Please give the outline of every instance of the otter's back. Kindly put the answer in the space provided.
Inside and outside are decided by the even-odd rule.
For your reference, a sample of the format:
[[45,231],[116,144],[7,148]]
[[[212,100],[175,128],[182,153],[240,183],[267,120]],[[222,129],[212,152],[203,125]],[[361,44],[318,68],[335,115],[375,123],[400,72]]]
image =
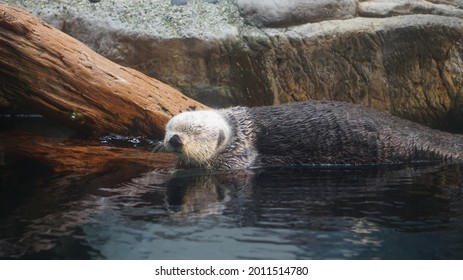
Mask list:
[[[273,106],[250,108],[249,113],[254,121],[258,131],[255,145],[259,155],[257,164],[264,165],[287,164],[344,164],[348,163],[365,164],[394,163],[408,161],[431,160],[440,160],[450,157],[463,157],[463,138],[459,135],[455,135],[431,129],[424,126],[383,113],[367,107],[341,102],[312,101],[294,103],[278,106]],[[443,144],[450,147],[439,147]]]

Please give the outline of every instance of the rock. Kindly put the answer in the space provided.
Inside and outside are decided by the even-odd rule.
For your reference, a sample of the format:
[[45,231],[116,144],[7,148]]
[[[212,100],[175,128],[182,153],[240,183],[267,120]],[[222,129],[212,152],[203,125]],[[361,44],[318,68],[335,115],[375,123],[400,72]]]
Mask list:
[[[326,22],[289,28],[284,30],[267,30],[272,47],[265,60],[274,61],[270,64],[268,77],[275,78],[269,83],[273,88],[275,103],[289,102],[294,100],[317,99],[340,100],[368,105],[410,119],[433,126],[450,125],[454,119],[449,116],[449,112],[456,111],[452,108],[463,95],[461,80],[463,66],[459,53],[463,52],[461,41],[463,33],[463,20],[437,16],[417,15],[412,17],[408,16],[382,19],[372,19],[360,18],[339,22]],[[445,69],[448,81],[441,77]],[[448,86],[456,82],[457,86]],[[461,116],[461,110],[457,114]]]
[[309,1],[305,0],[274,0],[270,1],[254,0],[237,0],[237,4],[244,17],[251,23],[259,27],[283,27],[313,22],[318,22],[326,20],[339,19],[344,19],[353,18],[356,13],[357,0],[313,0]]
[[171,4],[174,5],[187,5],[187,0],[171,0]]
[[430,14],[457,17],[463,18],[463,10],[460,9],[463,7],[463,1],[434,1],[435,3],[431,3],[433,1],[415,0],[391,0],[387,1],[381,0],[367,0],[359,3],[358,9],[358,13],[360,16],[371,17],[387,17],[399,15],[424,14]]
[[[209,106],[222,107],[233,105],[265,105],[309,99],[339,100],[365,104],[422,123],[440,127],[452,125],[463,127],[462,98],[462,64],[460,55],[463,51],[463,20],[459,15],[463,8],[463,1],[438,0],[428,1],[412,1],[414,6],[425,5],[432,7],[426,13],[414,8],[403,14],[392,12],[370,12],[369,18],[357,17],[350,7],[358,7],[358,13],[365,15],[368,6],[398,7],[400,1],[336,1],[331,16],[320,22],[301,24],[300,20],[282,22],[284,12],[301,5],[303,1],[293,1],[276,14],[270,26],[282,24],[285,28],[257,27],[258,21],[252,23],[251,5],[262,8],[283,1],[220,0],[214,5],[205,0],[188,0],[188,5],[178,6],[162,0],[139,0],[135,6],[130,0],[108,1],[92,4],[87,1],[70,0],[53,1],[55,4],[29,0],[17,0],[20,4],[117,63],[135,68],[151,76],[176,87],[189,96]],[[335,15],[341,4],[345,6],[347,20]],[[305,1],[319,7],[332,1]]]
[[449,50],[447,58],[444,63],[440,65],[441,69],[440,73],[445,86],[447,90],[448,94],[452,101],[451,105],[449,117],[452,121],[453,129],[457,131],[461,131],[461,124],[463,124],[463,54],[463,47],[461,43],[453,45]]
[[427,1],[436,4],[441,4],[450,5],[454,6],[458,8],[463,8],[463,0],[429,0]]

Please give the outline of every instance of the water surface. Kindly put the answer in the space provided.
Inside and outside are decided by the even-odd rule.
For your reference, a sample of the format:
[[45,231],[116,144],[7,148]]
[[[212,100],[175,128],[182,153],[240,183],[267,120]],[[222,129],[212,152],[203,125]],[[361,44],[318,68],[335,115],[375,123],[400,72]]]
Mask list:
[[0,258],[39,259],[463,259],[463,165],[455,164],[429,166],[335,169],[309,167],[263,169],[228,173],[208,174],[199,170],[171,172],[155,170],[129,178],[120,178],[114,175],[121,171],[88,178],[48,174],[35,165],[21,162],[21,168],[3,166],[0,205]]

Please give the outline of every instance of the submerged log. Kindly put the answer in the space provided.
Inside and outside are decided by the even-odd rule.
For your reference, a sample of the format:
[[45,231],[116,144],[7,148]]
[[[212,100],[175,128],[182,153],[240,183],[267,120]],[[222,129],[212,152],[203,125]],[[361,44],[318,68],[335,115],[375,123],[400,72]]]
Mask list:
[[114,63],[96,53],[80,42],[47,24],[25,11],[6,5],[0,5],[0,97],[11,104],[32,110],[78,131],[96,135],[111,133],[127,135],[145,135],[150,137],[161,138],[164,132],[164,126],[170,117],[183,111],[205,108],[205,106],[185,96],[177,90],[137,71]]
[[0,149],[3,159],[3,164],[12,164],[8,162],[4,159],[14,156],[36,161],[54,173],[67,173],[91,175],[102,174],[115,169],[120,170],[117,172],[143,172],[156,169],[169,170],[174,169],[176,161],[174,154],[160,153],[133,148],[127,148],[106,146],[90,140],[79,140],[46,138],[35,134],[27,133],[4,132],[0,134]]

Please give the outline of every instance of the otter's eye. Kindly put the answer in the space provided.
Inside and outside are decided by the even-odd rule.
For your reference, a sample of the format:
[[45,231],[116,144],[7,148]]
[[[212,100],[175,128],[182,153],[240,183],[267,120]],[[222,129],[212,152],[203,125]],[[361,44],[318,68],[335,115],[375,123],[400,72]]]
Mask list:
[[201,135],[202,131],[201,133],[201,130],[193,130],[189,132],[192,136],[196,136],[196,137],[200,135]]

